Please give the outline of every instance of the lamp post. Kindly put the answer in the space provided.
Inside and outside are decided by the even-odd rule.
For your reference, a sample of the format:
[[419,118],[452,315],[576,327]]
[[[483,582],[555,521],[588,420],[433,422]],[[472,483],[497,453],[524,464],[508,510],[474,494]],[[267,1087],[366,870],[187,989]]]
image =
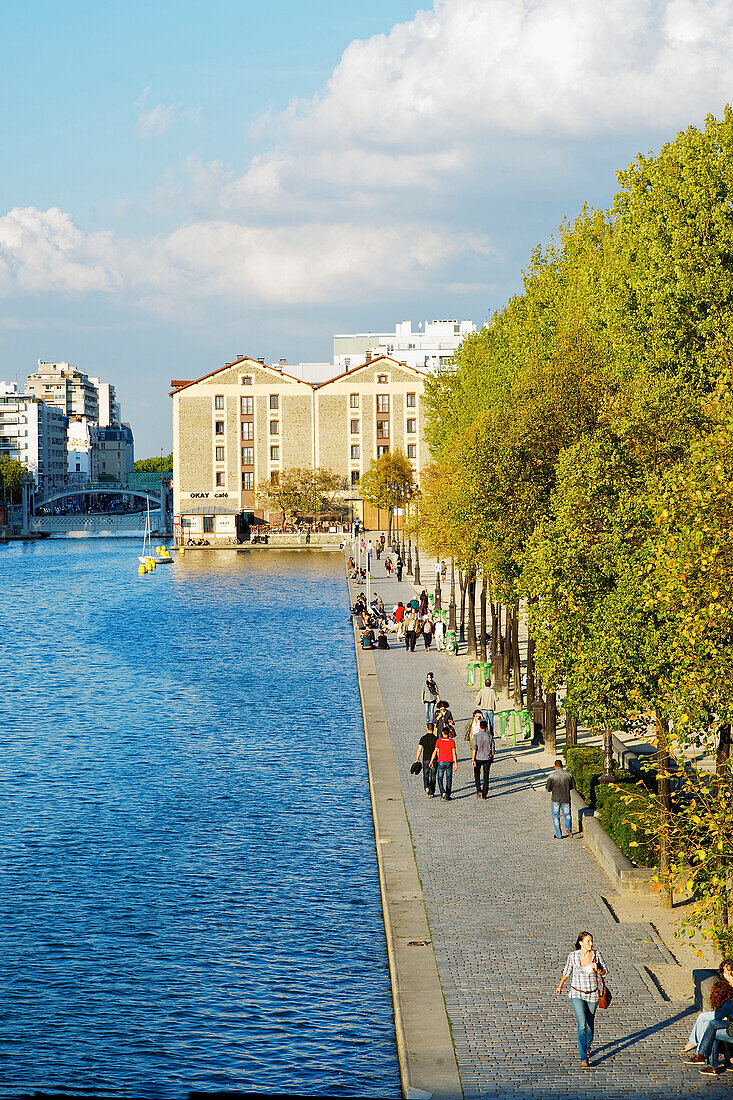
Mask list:
[[454,559],[451,557],[451,583],[449,609],[449,630],[456,631],[456,613],[455,590],[455,574]]

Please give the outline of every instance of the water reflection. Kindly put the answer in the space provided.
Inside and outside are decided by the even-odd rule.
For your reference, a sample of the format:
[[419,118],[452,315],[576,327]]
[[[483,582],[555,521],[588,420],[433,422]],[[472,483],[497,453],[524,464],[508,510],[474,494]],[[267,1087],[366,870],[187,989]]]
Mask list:
[[225,1089],[347,1095],[400,1095],[358,699],[339,555],[192,553],[142,579],[136,574],[135,543],[111,540],[0,547],[0,597],[5,614],[2,781],[0,1096],[38,1087],[165,1097]]

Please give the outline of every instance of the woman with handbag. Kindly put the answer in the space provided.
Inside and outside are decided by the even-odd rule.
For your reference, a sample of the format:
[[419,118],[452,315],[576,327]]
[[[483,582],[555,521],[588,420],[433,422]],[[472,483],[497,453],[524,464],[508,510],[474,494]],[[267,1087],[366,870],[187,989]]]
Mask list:
[[570,998],[577,1022],[578,1042],[581,1067],[590,1068],[589,1055],[594,1036],[595,1013],[598,1006],[607,1007],[610,1002],[610,993],[607,989],[603,980],[607,970],[601,954],[594,949],[592,935],[587,932],[581,932],[576,942],[575,950],[568,955],[561,979],[555,992],[560,996],[566,981],[570,979]]

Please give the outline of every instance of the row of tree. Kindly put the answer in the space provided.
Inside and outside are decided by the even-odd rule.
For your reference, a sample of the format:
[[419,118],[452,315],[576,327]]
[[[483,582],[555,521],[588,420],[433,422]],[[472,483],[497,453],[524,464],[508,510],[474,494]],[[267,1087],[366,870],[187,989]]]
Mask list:
[[[621,188],[608,212],[586,209],[548,247],[534,251],[524,275],[522,292],[458,349],[455,372],[434,377],[426,383],[427,438],[436,463],[421,485],[421,537],[438,555],[455,559],[471,598],[477,580],[487,587],[494,620],[505,605],[507,658],[519,665],[516,641],[521,600],[529,631],[528,672],[536,669],[550,693],[565,684],[569,739],[572,744],[577,719],[597,729],[618,729],[630,715],[642,713],[653,721],[657,743],[658,800],[654,828],[659,850],[659,877],[666,905],[675,885],[693,892],[695,916],[720,943],[731,943],[733,833],[730,728],[733,717],[733,247],[733,115],[727,107],[723,118],[682,132],[655,156],[639,156],[618,178]],[[699,755],[715,738],[717,772],[709,776],[687,763],[676,776],[677,762]],[[469,646],[476,647],[473,623],[469,623]]]

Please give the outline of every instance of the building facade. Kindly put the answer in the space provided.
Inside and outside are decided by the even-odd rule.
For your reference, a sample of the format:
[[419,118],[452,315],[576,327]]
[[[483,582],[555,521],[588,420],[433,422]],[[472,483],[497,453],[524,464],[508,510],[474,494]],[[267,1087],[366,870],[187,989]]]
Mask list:
[[67,463],[67,431],[68,419],[61,410],[38,399],[29,394],[19,394],[15,386],[0,384],[0,455],[21,462],[33,475],[37,489],[44,494],[64,487],[66,481]]
[[393,358],[423,372],[439,371],[449,366],[456,350],[465,337],[476,332],[476,326],[471,320],[437,320],[420,322],[417,330],[413,331],[412,322],[408,320],[396,323],[395,332],[338,334],[334,336],[334,366],[341,371],[349,370],[369,357],[385,356]]
[[85,373],[65,362],[51,363],[38,359],[38,371],[28,376],[26,390],[41,399],[48,405],[53,405],[68,416],[84,416],[96,422],[99,414],[99,399],[96,387]]
[[344,481],[344,495],[358,516],[363,506],[357,490],[359,478],[374,458],[390,450],[401,449],[412,461],[417,482],[430,457],[424,440],[422,399],[425,373],[383,355],[365,362],[322,383],[308,383],[259,361],[243,357],[195,381],[172,381],[174,514],[180,516],[183,533],[234,537],[238,530],[236,517],[263,511],[258,505],[257,488],[289,467],[330,469]]

